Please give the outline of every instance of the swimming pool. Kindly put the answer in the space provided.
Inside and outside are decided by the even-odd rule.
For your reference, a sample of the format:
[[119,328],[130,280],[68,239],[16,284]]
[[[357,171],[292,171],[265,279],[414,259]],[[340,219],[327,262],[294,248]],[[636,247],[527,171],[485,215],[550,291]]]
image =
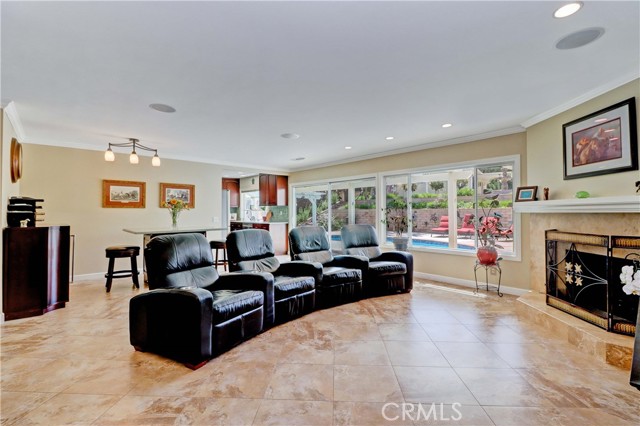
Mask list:
[[[445,242],[435,241],[416,239],[412,239],[412,247],[425,248],[447,248],[450,246]],[[460,245],[460,243],[457,247],[458,249],[465,250],[476,251],[475,247],[467,245]],[[341,235],[332,235],[331,237],[332,241],[341,241]],[[392,238],[387,238],[387,243],[392,244]]]

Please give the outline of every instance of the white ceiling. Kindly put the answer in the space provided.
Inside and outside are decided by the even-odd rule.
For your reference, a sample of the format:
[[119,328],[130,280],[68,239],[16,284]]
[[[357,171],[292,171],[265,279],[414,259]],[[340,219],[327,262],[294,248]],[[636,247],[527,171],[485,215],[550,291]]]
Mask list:
[[[158,150],[161,157],[228,165],[229,173],[250,166],[267,170],[292,171],[393,152],[422,148],[522,130],[523,125],[640,76],[640,2],[586,2],[582,10],[567,19],[554,19],[551,14],[563,1],[451,2],[1,2],[1,84],[3,104],[12,100],[24,128],[24,142],[104,150],[109,142],[125,142],[132,137]],[[563,36],[590,27],[604,27],[606,34],[591,44],[574,50],[558,50],[553,46]],[[147,107],[152,103],[170,104],[178,111],[172,114],[160,113]],[[285,139],[279,136],[287,132],[299,133],[300,139]],[[440,127],[445,122],[454,123],[450,129]]]

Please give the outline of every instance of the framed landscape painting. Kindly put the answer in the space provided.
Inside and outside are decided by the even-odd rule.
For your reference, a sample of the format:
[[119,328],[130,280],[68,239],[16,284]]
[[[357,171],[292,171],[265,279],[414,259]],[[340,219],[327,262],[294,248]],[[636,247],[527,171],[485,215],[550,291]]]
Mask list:
[[160,183],[160,207],[164,207],[165,203],[172,199],[176,199],[182,201],[192,210],[195,206],[195,185],[187,184],[164,183]]
[[145,208],[146,190],[146,183],[133,181],[109,180],[103,180],[102,195],[102,207],[111,208]]
[[635,98],[631,98],[563,125],[563,132],[564,180],[635,170],[638,170],[638,146],[637,139]]

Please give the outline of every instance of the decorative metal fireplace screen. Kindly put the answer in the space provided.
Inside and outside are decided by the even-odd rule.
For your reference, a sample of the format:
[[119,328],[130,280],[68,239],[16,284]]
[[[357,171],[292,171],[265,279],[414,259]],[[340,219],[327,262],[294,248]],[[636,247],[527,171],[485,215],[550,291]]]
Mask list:
[[612,236],[572,233],[548,229],[545,233],[546,247],[546,276],[547,304],[610,331],[633,336],[635,332],[638,309],[638,295],[628,295],[622,290],[623,284],[619,278],[623,266],[631,266],[637,270],[640,264],[640,237]]

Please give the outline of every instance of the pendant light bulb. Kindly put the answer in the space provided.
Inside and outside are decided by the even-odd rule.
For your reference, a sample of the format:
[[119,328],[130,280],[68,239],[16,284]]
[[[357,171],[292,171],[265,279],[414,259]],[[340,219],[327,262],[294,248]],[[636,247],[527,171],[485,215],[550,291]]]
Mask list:
[[152,166],[157,167],[158,167],[161,165],[161,161],[157,153],[158,152],[156,152],[152,159]]
[[108,149],[108,150],[105,151],[104,156],[105,161],[111,162],[115,161],[115,155],[112,150],[110,146]]
[[129,160],[131,164],[138,164],[139,162],[139,158],[134,149],[130,155]]

